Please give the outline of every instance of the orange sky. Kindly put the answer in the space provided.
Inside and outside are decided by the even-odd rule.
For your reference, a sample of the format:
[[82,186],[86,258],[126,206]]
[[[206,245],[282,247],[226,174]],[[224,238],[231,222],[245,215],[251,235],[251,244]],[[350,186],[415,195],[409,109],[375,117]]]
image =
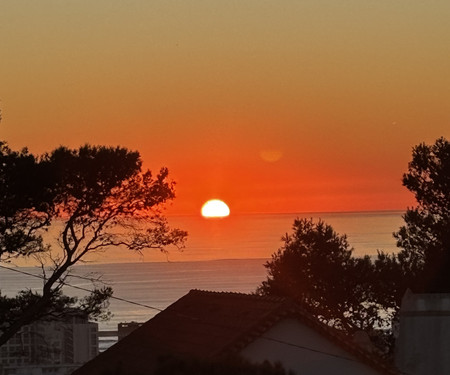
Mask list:
[[3,115],[0,136],[14,148],[28,147],[33,152],[40,153],[61,145],[76,147],[84,143],[126,146],[140,151],[146,165],[152,169],[167,165],[177,183],[177,196],[170,213],[198,213],[203,202],[210,197],[226,200],[233,212],[351,211],[381,209],[403,209],[414,202],[400,182],[410,157],[412,146],[422,141],[432,142],[440,136],[450,137],[450,73],[450,1],[363,1],[357,0],[245,1],[43,0],[38,1],[2,0],[0,13],[0,105]]

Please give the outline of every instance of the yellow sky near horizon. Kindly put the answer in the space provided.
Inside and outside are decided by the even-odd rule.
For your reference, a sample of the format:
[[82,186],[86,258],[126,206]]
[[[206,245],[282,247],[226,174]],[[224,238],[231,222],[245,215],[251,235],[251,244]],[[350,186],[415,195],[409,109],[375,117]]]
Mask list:
[[196,213],[207,198],[222,198],[234,212],[352,211],[380,209],[403,209],[414,201],[400,183],[414,145],[422,142],[430,143],[440,136],[449,137],[450,59],[450,3],[446,1],[362,1],[358,0],[252,1],[193,1],[43,0],[37,2],[22,0],[3,0],[0,5],[0,106],[3,115],[0,136],[14,148],[28,147],[32,152],[41,153],[62,145],[76,147],[84,143],[126,146],[140,151],[146,166],[154,169],[166,165],[177,182],[177,198],[170,212]]

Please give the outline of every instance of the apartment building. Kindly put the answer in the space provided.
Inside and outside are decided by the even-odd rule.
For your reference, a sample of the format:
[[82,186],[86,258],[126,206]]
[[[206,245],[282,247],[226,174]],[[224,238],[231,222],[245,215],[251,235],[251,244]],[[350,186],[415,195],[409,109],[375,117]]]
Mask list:
[[98,325],[88,321],[86,317],[71,316],[63,320],[53,321],[39,321],[24,327],[10,340],[0,348],[0,375],[20,375],[24,374],[35,375],[63,375],[68,374],[84,363],[95,357],[98,353]]

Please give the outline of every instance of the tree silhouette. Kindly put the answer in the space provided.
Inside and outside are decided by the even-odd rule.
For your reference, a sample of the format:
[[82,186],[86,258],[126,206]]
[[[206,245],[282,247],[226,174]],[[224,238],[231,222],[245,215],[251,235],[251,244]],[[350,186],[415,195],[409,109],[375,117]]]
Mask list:
[[[105,251],[109,248],[118,246],[126,250],[141,251],[147,248],[155,248],[165,252],[167,246],[172,245],[179,247],[183,246],[187,233],[181,230],[169,228],[166,218],[162,213],[165,202],[174,198],[174,183],[168,180],[168,170],[164,168],[154,177],[149,170],[142,172],[140,154],[123,148],[97,147],[87,145],[75,150],[61,147],[37,159],[26,151],[14,152],[2,144],[0,182],[4,182],[1,193],[0,246],[2,259],[9,260],[19,256],[33,256],[42,263],[44,285],[40,294],[25,290],[14,298],[1,297],[2,308],[0,345],[6,342],[24,325],[38,319],[58,316],[73,309],[74,304],[86,313],[99,317],[112,290],[108,288],[94,289],[91,295],[79,301],[62,295],[61,290],[72,266],[84,260],[88,254]],[[56,248],[44,243],[41,232],[53,224],[62,225]]]
[[406,224],[394,234],[397,240],[397,245],[403,249],[398,254],[398,259],[405,279],[403,284],[417,292],[450,292],[450,275],[448,271],[450,266],[450,144],[446,139],[441,137],[433,145],[420,144],[413,148],[412,159],[408,166],[408,172],[403,175],[403,184],[415,195],[418,205],[408,209],[403,217]]
[[27,256],[44,250],[40,229],[49,225],[51,221],[53,200],[56,193],[54,187],[56,177],[49,173],[48,164],[44,162],[41,163],[25,149],[19,152],[13,151],[4,143],[0,141],[0,260],[4,262],[19,256]]
[[393,341],[387,330],[383,333],[379,328],[392,328],[392,321],[396,318],[405,290],[410,288],[417,292],[450,292],[450,188],[450,144],[445,138],[440,138],[432,145],[421,144],[413,148],[412,160],[408,166],[408,172],[403,175],[403,184],[415,195],[418,205],[408,209],[404,216],[405,224],[394,235],[401,250],[396,254],[388,254],[380,251],[373,260],[368,257],[354,258],[345,236],[335,234],[332,228],[321,221],[317,223],[306,219],[295,219],[292,234],[283,237],[284,244],[266,264],[269,276],[256,291],[261,294],[282,295],[292,297],[321,321],[349,333],[359,329],[365,330],[377,343],[379,348],[392,350]]
[[387,325],[389,321],[388,315],[380,314],[380,308],[385,310],[389,307],[381,304],[375,292],[375,267],[368,256],[357,258],[352,255],[353,250],[349,245],[345,235],[338,235],[331,226],[326,224],[322,221],[315,222],[311,219],[295,219],[293,227],[293,233],[283,237],[284,244],[265,265],[268,271],[268,277],[256,291],[260,294],[289,296],[324,323],[350,333],[359,330],[369,330],[376,324],[380,326]]

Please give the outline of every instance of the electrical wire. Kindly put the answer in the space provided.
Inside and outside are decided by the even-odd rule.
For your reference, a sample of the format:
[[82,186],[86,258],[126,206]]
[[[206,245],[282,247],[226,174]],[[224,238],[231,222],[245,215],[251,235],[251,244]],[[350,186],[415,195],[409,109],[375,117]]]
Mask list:
[[[116,300],[143,307],[161,312],[163,311],[163,309],[133,301],[122,298],[120,297],[112,296],[109,298]],[[12,271],[33,277],[38,278],[45,281],[45,277],[21,270],[0,265],[0,268]],[[71,284],[67,282],[61,280],[61,284],[75,289],[87,292],[92,293],[92,290]],[[91,281],[94,281],[86,277],[79,276],[73,275],[68,276],[70,277],[74,277]]]
[[[275,342],[284,345],[307,351],[314,352],[319,354],[328,356],[340,359],[357,363],[363,363],[362,361],[348,357],[343,356],[336,354],[305,346],[286,341],[273,338],[264,335],[259,336],[266,340]],[[164,311],[163,309],[129,300],[119,297],[111,296],[110,298],[123,302],[135,305],[154,310],[161,312]],[[7,267],[0,265],[0,268],[12,271],[44,280],[46,279],[42,276],[38,275],[18,269]],[[62,282],[62,284],[69,287],[87,292],[92,292],[92,290],[85,288],[77,286],[71,284],[66,282]],[[218,327],[223,328],[233,328],[222,325],[208,322],[204,322],[204,324]],[[195,320],[195,318],[182,314],[175,313],[181,317]],[[74,275],[69,276],[72,277],[77,277],[83,279],[92,280],[88,278]],[[407,375],[409,374],[402,372],[398,372],[402,374]]]

